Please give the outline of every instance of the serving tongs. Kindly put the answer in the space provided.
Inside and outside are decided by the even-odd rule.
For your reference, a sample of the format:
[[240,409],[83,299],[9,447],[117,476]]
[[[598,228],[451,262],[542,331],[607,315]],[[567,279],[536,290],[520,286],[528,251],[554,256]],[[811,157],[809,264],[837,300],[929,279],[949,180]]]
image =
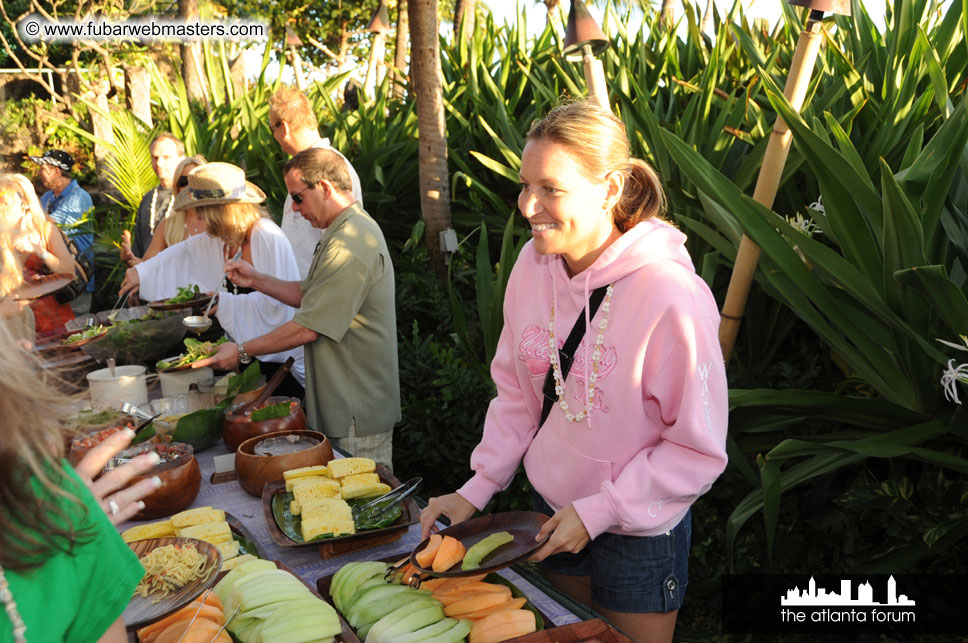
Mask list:
[[[422,481],[422,477],[414,477],[389,492],[374,499],[364,504],[354,506],[352,510],[354,519],[368,509],[379,506],[380,508],[372,514],[374,519],[379,518],[391,508],[395,506],[410,496],[415,492]],[[384,506],[380,506],[384,502],[388,503]]]

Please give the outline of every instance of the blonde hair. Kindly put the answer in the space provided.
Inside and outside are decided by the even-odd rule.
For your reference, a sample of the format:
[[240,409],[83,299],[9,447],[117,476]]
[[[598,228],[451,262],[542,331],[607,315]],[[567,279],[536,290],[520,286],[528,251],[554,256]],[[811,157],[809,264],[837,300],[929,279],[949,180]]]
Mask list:
[[208,233],[230,245],[242,245],[249,230],[260,218],[269,217],[268,212],[262,205],[250,203],[229,203],[224,204],[195,207],[196,215],[205,222]]
[[[0,321],[0,370],[4,375],[0,380],[0,415],[4,420],[0,425],[0,496],[4,510],[0,514],[0,564],[4,569],[25,570],[40,566],[54,552],[69,552],[75,542],[91,537],[77,531],[76,526],[85,514],[84,506],[76,494],[82,492],[78,482],[66,474],[61,464],[65,437],[62,419],[71,415],[69,406],[75,400],[57,388],[63,385],[58,372],[43,368],[37,359],[17,345],[7,321]],[[43,510],[38,510],[38,492],[45,497],[57,496],[67,499],[67,503],[43,502]]]
[[36,234],[46,248],[48,241],[48,222],[32,184],[26,177],[20,174],[0,174],[0,191],[10,191],[18,196],[22,207],[21,211],[13,211],[6,209],[0,213],[0,296],[4,296],[20,285],[23,281],[22,263],[14,249],[14,239],[25,234]]
[[624,187],[620,197],[611,210],[616,225],[622,234],[646,219],[662,216],[666,203],[663,189],[655,170],[643,160],[630,157],[630,148],[624,124],[616,117],[593,102],[587,99],[558,105],[543,118],[534,122],[527,135],[527,140],[544,139],[563,145],[578,160],[584,176],[591,181],[604,181],[609,172],[620,171],[624,178]]
[[33,185],[27,177],[21,174],[13,173],[0,174],[0,187],[7,187],[14,190],[20,194],[21,198],[27,207],[21,222],[21,229],[23,233],[35,233],[39,235],[45,247],[47,247],[48,237],[48,218],[44,211]]
[[[167,246],[173,245],[183,240],[188,236],[185,230],[185,223],[187,215],[187,210],[181,210],[172,212],[167,218],[164,237]],[[201,155],[196,155],[184,159],[177,165],[173,175],[172,200],[182,190],[177,184],[181,176],[186,175],[192,170],[184,170],[191,165],[193,169],[207,163],[205,157]]]
[[318,121],[308,97],[300,90],[290,87],[283,87],[274,93],[269,100],[269,108],[270,126],[273,130],[278,121],[286,121],[295,129],[309,129],[318,130]]

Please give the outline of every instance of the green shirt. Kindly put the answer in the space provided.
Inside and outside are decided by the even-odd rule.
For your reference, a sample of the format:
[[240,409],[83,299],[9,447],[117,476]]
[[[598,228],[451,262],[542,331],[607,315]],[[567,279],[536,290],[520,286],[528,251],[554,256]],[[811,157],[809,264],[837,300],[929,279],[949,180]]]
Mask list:
[[307,417],[310,426],[335,438],[346,437],[355,419],[357,436],[366,436],[391,430],[401,416],[395,312],[394,272],[384,237],[377,223],[357,205],[353,204],[342,212],[326,230],[316,250],[306,280],[301,284],[302,302],[292,321],[319,334],[315,341],[305,346]]
[[[50,495],[36,480],[31,481],[37,493],[37,511],[55,504],[69,514],[75,529],[89,535],[68,554],[57,550],[39,567],[24,572],[4,570],[18,611],[26,626],[26,639],[31,642],[91,643],[99,639],[118,618],[129,602],[145,571],[137,557],[124,542],[90,492],[77,477],[73,470],[64,461],[63,466],[69,475],[65,479],[64,489],[79,498],[83,507],[62,497]],[[0,642],[13,641],[12,626],[5,611],[0,610]]]

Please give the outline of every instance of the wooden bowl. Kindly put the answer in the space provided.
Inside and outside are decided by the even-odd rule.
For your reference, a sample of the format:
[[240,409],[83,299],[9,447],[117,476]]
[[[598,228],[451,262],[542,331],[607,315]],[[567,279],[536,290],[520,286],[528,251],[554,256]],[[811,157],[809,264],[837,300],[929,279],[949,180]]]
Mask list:
[[179,458],[160,462],[143,475],[134,477],[128,487],[144,479],[159,476],[163,485],[141,500],[145,503],[145,508],[135,516],[131,520],[146,520],[170,516],[187,508],[193,503],[199,492],[201,484],[201,473],[191,445],[182,443],[161,444],[143,443],[122,451],[117,458],[131,458],[155,449],[162,453],[177,453]]
[[[252,496],[261,497],[263,488],[266,483],[283,479],[283,472],[293,469],[317,465],[326,465],[333,457],[333,451],[330,441],[323,433],[309,430],[287,430],[253,437],[243,442],[235,452],[235,470],[240,486]],[[285,436],[289,435],[310,437],[320,440],[319,444],[291,453],[276,455],[256,455],[254,451],[256,446],[265,439]]]
[[226,410],[223,426],[223,439],[227,448],[231,451],[236,451],[240,444],[250,438],[269,433],[290,430],[306,430],[306,420],[305,415],[297,399],[283,396],[274,396],[267,400],[266,405],[289,401],[293,406],[289,415],[281,418],[252,422],[247,415],[235,412],[243,404],[234,404]]
[[92,430],[72,436],[70,439],[68,450],[68,458],[69,462],[72,466],[76,466],[81,459],[95,446],[115,433],[127,427],[134,429],[134,425],[132,421],[125,419],[119,419],[115,423],[103,428]]

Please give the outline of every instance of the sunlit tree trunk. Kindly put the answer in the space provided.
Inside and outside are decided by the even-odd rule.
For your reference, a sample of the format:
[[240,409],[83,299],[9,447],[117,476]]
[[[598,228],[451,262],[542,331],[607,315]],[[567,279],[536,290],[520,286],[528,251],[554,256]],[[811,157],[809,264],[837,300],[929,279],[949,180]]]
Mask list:
[[671,27],[674,22],[674,0],[662,0],[661,11],[662,20],[667,26]]
[[408,7],[407,0],[398,0],[397,5],[398,9],[396,33],[395,38],[395,52],[394,65],[395,69],[393,74],[394,82],[394,93],[398,98],[402,98],[405,90],[406,80],[404,77],[404,71],[407,65],[407,49],[409,41],[409,30]]
[[[207,97],[204,86],[205,82],[200,56],[200,50],[196,42],[186,41],[181,45],[182,65],[182,73],[189,99],[207,102]],[[198,0],[179,0],[178,4],[179,10],[179,18],[186,23],[197,21],[200,16],[198,4]]]
[[140,65],[124,65],[124,72],[126,105],[132,113],[149,127],[153,126],[150,103],[150,77],[147,67]]
[[454,33],[455,39],[462,35],[468,41],[472,39],[474,30],[476,9],[476,0],[456,0],[455,6],[454,27]]
[[440,233],[450,228],[451,220],[445,120],[442,91],[439,46],[439,35],[436,0],[409,0],[409,13],[411,36],[411,71],[412,87],[416,94],[419,135],[418,144],[418,160],[422,215],[425,223],[425,242],[438,277],[442,279],[447,277],[443,253],[440,244]]
[[706,6],[703,15],[700,32],[711,34],[714,27],[714,17],[715,7],[714,0],[707,0]]

